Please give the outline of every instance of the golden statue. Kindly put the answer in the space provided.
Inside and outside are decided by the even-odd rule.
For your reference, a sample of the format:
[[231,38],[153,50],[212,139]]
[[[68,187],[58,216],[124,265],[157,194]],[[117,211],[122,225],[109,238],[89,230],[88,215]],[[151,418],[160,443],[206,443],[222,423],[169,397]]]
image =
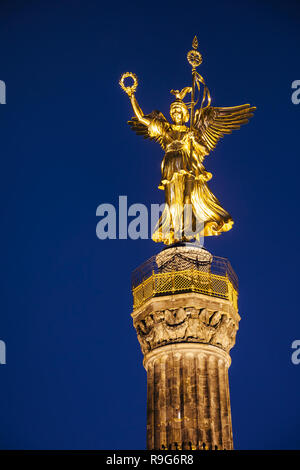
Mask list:
[[[181,90],[170,90],[175,97],[170,107],[170,113],[173,123],[169,123],[162,113],[156,110],[145,116],[136,99],[135,94],[138,84],[136,75],[128,72],[121,77],[120,85],[130,98],[135,115],[128,123],[137,134],[157,141],[165,152],[161,167],[162,176],[159,188],[165,190],[165,207],[152,236],[154,242],[162,242],[168,245],[183,241],[200,240],[201,236],[217,235],[232,228],[233,221],[230,215],[220,204],[218,200],[207,186],[207,182],[212,178],[212,174],[206,171],[203,163],[204,157],[214,149],[219,139],[247,122],[256,108],[248,104],[232,107],[212,107],[210,94],[203,78],[195,69],[202,63],[202,57],[198,50],[198,42],[195,36],[193,43],[193,49],[188,53],[187,58],[192,67],[192,87],[186,87]],[[125,86],[125,79],[130,77],[133,81],[133,85]],[[191,103],[186,103],[182,100],[191,92]],[[203,89],[201,105],[196,109],[200,97],[201,84]],[[199,97],[195,99],[196,90]],[[190,121],[189,127],[185,124]]]

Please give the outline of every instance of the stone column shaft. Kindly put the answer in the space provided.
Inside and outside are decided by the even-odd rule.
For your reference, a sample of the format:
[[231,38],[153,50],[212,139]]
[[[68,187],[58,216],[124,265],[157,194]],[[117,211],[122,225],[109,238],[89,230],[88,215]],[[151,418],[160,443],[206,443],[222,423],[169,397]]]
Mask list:
[[231,417],[228,398],[226,393],[227,385],[226,379],[230,362],[230,358],[228,354],[214,346],[186,343],[180,343],[159,348],[148,354],[144,361],[148,379],[147,441],[147,449],[177,448],[182,449],[201,449],[204,442],[208,448],[233,449],[231,427]]

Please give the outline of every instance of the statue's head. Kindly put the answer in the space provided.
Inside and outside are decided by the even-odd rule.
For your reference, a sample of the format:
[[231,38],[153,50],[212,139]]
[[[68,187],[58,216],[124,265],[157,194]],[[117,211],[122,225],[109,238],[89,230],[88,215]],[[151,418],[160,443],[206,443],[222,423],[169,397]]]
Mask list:
[[183,101],[176,100],[171,104],[170,109],[170,115],[173,121],[176,125],[181,125],[185,123],[189,120],[189,112],[187,107]]
[[170,115],[175,124],[180,125],[187,122],[189,119],[189,113],[188,109],[186,105],[183,101],[183,99],[186,95],[186,94],[191,92],[191,88],[190,87],[186,87],[180,91],[178,90],[171,90],[171,93],[176,97],[175,101],[171,104],[170,111]]

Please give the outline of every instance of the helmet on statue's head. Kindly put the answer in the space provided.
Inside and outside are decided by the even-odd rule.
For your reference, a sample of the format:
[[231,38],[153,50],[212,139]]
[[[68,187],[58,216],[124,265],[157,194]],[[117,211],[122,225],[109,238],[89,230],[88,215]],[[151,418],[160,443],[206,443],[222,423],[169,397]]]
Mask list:
[[187,122],[188,121],[190,117],[187,105],[183,102],[183,98],[187,95],[186,94],[191,92],[191,87],[186,87],[180,91],[178,90],[171,90],[171,94],[175,95],[176,100],[172,102],[170,106],[170,114],[172,118],[176,108],[180,108],[182,112],[183,116],[183,122]]

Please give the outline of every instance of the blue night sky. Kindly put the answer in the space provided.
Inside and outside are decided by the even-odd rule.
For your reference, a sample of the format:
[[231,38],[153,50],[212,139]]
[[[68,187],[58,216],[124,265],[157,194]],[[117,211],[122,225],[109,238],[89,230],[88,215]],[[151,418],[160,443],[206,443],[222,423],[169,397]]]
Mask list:
[[127,121],[132,115],[128,99],[117,84],[122,72],[133,71],[139,76],[138,99],[145,114],[157,108],[167,116],[172,97],[169,90],[191,85],[191,76],[186,54],[196,33],[204,60],[198,71],[205,77],[216,106],[233,106],[249,102],[258,107],[255,116],[248,125],[223,140],[205,162],[206,168],[214,174],[210,187],[235,220],[234,228],[220,237],[207,239],[205,247],[216,255],[229,258],[239,278],[241,323],[232,355],[230,385],[235,449],[277,449],[300,448],[299,424],[300,410],[300,367],[291,363],[292,341],[300,339],[299,284],[299,135],[300,107],[291,102],[291,83],[300,78],[299,60],[300,40],[300,4],[295,1],[220,1],[102,2],[94,0],[10,1],[0,2],[0,77],[7,85],[7,104],[0,106],[1,170],[1,298],[0,337],[7,345],[7,365],[0,365],[0,448],[6,449],[145,449],[146,415],[146,374],[142,364],[142,356],[130,315],[132,307],[130,277],[133,269],[162,248],[150,240],[99,240],[96,236],[96,207],[102,203],[118,204],[118,195],[127,195],[129,205],[137,202],[147,204],[163,202],[163,192],[157,189],[163,152],[157,144],[139,138],[129,128]]

